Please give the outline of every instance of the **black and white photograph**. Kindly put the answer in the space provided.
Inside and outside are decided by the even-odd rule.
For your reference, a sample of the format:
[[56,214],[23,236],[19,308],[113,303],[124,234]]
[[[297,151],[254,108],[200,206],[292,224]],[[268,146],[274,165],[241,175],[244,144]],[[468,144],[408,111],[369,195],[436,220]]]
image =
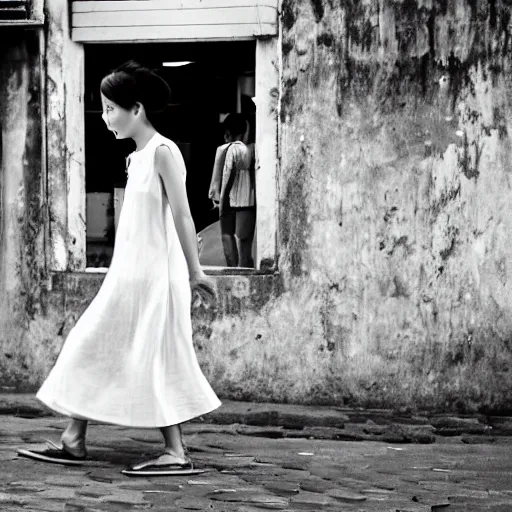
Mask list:
[[7,512],[254,512],[277,509],[286,512],[512,512],[512,2],[508,0],[0,0],[0,510]]

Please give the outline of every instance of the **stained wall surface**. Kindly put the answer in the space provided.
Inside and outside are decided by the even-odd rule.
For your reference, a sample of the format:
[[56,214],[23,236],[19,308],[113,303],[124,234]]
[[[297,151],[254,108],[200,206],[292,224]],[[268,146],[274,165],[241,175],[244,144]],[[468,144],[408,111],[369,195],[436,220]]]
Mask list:
[[[331,0],[283,0],[281,7],[279,133],[277,275],[218,277],[219,303],[216,312],[202,306],[194,308],[195,342],[202,368],[221,397],[238,399],[474,411],[509,410],[512,393],[512,327],[511,314],[512,259],[509,241],[512,227],[511,152],[511,8],[506,1],[363,0],[358,2]],[[5,384],[35,388],[43,380],[74,321],[92,299],[102,278],[77,274],[54,274],[41,307],[2,319],[2,350],[11,352]],[[13,273],[16,263],[13,251],[26,247],[21,237],[30,221],[26,218],[13,229],[11,253],[2,246],[2,274],[21,297],[22,277]],[[19,167],[17,184],[28,171]],[[20,207],[9,203],[9,216]]]

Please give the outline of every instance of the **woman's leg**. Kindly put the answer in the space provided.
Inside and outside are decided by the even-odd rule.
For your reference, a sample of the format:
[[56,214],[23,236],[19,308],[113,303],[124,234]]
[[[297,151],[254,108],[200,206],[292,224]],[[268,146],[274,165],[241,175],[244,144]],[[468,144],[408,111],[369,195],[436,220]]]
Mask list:
[[165,445],[164,453],[131,466],[128,470],[122,472],[126,474],[154,475],[156,470],[160,475],[165,474],[172,475],[183,474],[189,474],[193,469],[193,465],[186,455],[182,439],[181,425],[173,425],[159,428],[163,436]]
[[237,267],[239,258],[235,236],[236,217],[236,213],[231,211],[220,216],[220,224],[223,248],[227,266],[230,267]]
[[254,236],[256,219],[256,209],[248,209],[246,210],[240,210],[236,212],[236,236],[238,240],[239,264],[240,267],[254,268],[254,262],[252,256],[252,248]]
[[88,421],[79,419],[71,418],[70,422],[61,437],[61,441],[68,451],[74,455],[78,456],[82,456],[86,454],[85,440]]
[[180,425],[171,425],[173,426],[161,427],[160,430],[164,438],[165,448],[165,453],[174,457],[179,460],[180,463],[186,460],[186,456],[185,449],[183,443],[181,427]]

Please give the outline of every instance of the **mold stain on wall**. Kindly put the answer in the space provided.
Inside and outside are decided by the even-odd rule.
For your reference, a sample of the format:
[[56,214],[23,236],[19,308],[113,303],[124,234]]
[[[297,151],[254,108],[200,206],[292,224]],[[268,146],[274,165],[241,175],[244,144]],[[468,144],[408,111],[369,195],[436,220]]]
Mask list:
[[[511,154],[512,82],[510,27],[512,7],[506,1],[434,0],[283,0],[281,7],[282,53],[278,191],[278,275],[218,279],[220,301],[216,311],[200,306],[194,310],[194,337],[201,364],[218,393],[225,398],[385,407],[426,407],[441,410],[476,411],[505,410],[512,390],[511,363],[512,312],[510,302],[512,262],[508,241],[512,227]],[[31,310],[26,339],[18,348],[19,359],[8,364],[12,371],[35,386],[47,371],[71,325],[98,289],[93,278],[56,277],[47,301],[26,302]],[[54,226],[66,217],[57,207],[65,202],[60,198],[53,210]],[[49,123],[54,148],[63,135]],[[15,288],[22,291],[22,278],[17,274]],[[62,169],[59,154],[55,154],[57,169]],[[9,253],[2,250],[4,270]],[[26,245],[19,237],[16,251]]]

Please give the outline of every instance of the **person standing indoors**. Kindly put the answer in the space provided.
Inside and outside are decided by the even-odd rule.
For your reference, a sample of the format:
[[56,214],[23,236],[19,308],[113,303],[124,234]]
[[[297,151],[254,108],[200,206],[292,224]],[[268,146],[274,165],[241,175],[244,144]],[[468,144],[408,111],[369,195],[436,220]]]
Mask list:
[[222,240],[227,266],[232,267],[254,267],[254,262],[252,256],[252,248],[255,230],[256,218],[255,187],[255,172],[254,151],[244,143],[244,138],[247,132],[247,122],[241,114],[229,114],[223,122],[224,138],[226,145],[218,148],[216,159],[216,167],[221,161],[222,169],[221,179],[215,179],[215,168],[209,194],[215,205],[219,207],[219,216]]
[[45,450],[18,449],[19,455],[46,462],[79,465],[86,459],[86,431],[89,420],[131,427],[160,428],[164,443],[162,452],[123,471],[126,475],[139,476],[186,474],[194,471],[193,462],[185,455],[180,424],[216,409],[221,404],[200,369],[192,343],[191,306],[192,290],[206,300],[215,300],[214,282],[202,272],[198,257],[196,235],[185,189],[186,168],[181,154],[175,143],[159,134],[151,121],[166,108],[170,99],[170,90],[166,82],[149,69],[131,61],[118,68],[102,80],[100,87],[104,122],[117,139],[134,139],[137,148],[128,158],[128,180],[111,265],[99,292],[69,334],[55,365],[37,394],[37,398],[54,410],[71,418],[61,437],[61,446],[51,442]]

